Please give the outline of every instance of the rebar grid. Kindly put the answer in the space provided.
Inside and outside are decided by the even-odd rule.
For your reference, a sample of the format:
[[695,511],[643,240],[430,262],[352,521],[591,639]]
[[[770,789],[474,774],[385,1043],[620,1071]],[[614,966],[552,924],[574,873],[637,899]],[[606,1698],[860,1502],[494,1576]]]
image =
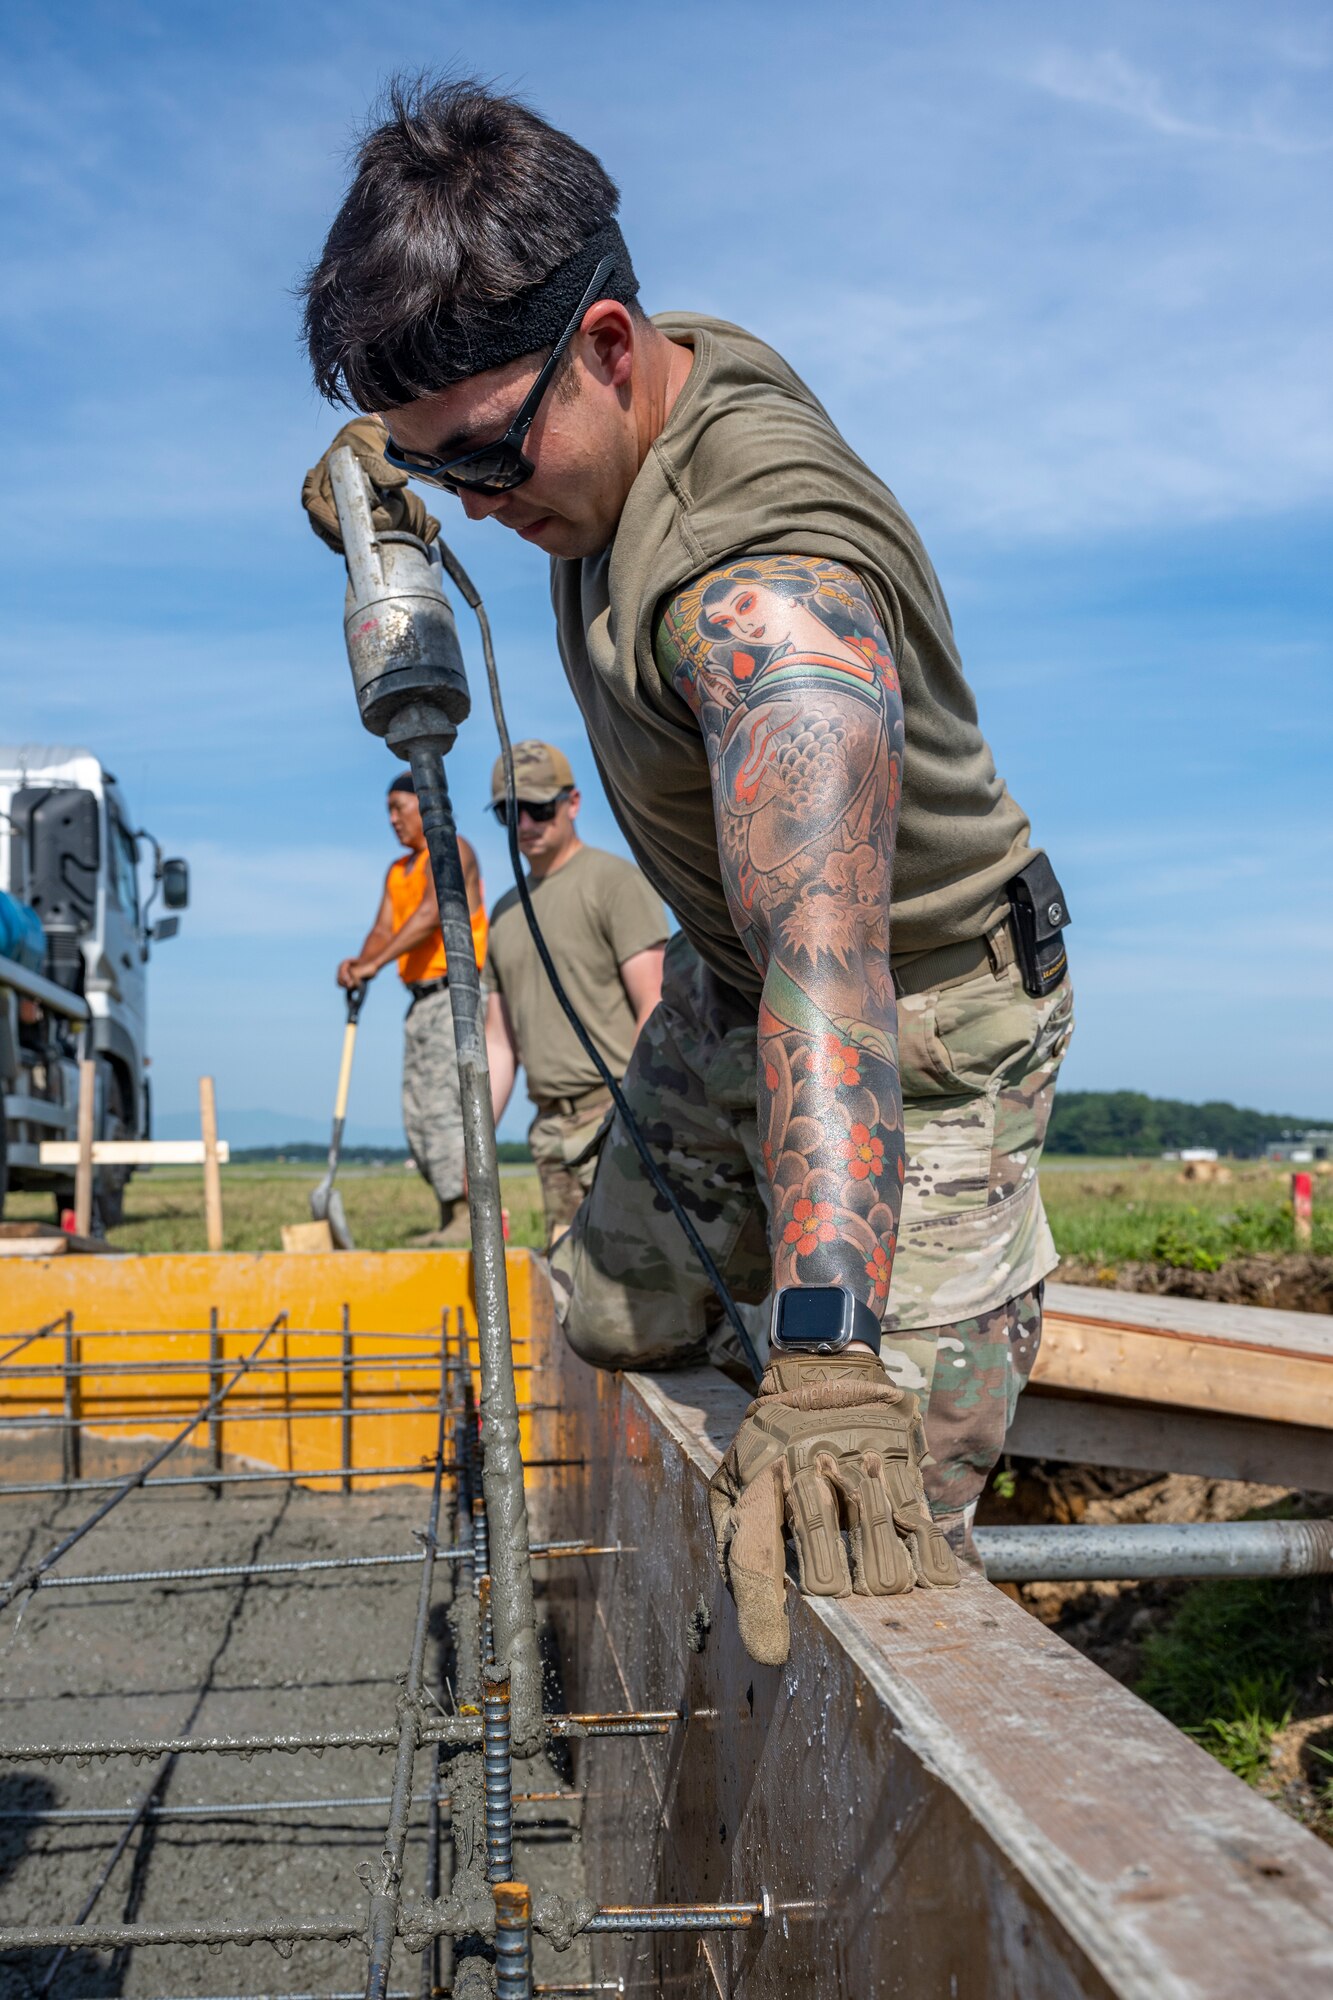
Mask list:
[[[22,1482],[0,1494],[106,1492],[108,1497],[39,1560],[0,1584],[0,1607],[39,1590],[283,1578],[308,1587],[323,1572],[420,1565],[416,1624],[396,1725],[338,1730],[93,1738],[0,1745],[0,1762],[89,1763],[124,1756],[155,1765],[136,1801],[125,1807],[7,1811],[0,1819],[52,1825],[117,1824],[119,1835],[70,1923],[0,1927],[0,1951],[54,1951],[38,1991],[50,1992],[68,1951],[202,1944],[214,1949],[267,1942],[286,1955],[303,1943],[361,1944],[368,1956],[367,2000],[393,2000],[390,1981],[395,1946],[423,1952],[420,1996],[442,1996],[454,1990],[440,1971],[440,1952],[496,1953],[496,1995],[617,1991],[619,1982],[532,1983],[531,1939],[543,1930],[526,1884],[512,1882],[514,1835],[571,1822],[514,1817],[514,1805],[579,1804],[577,1791],[512,1790],[508,1674],[494,1658],[488,1519],[482,1492],[483,1436],[460,1308],[457,1341],[448,1328],[431,1364],[393,1350],[392,1364],[439,1371],[437,1449],[414,1463],[379,1468],[354,1464],[346,1438],[340,1466],[315,1470],[223,1472],[217,1442],[222,1423],[378,1412],[349,1395],[347,1358],[314,1364],[343,1384],[343,1402],[335,1410],[291,1408],[292,1378],[305,1371],[302,1360],[259,1361],[266,1342],[288,1323],[280,1313],[239,1362],[222,1361],[224,1331],[212,1325],[209,1363],[167,1364],[161,1375],[206,1374],[211,1390],[174,1435],[128,1476],[83,1480],[76,1451],[86,1423],[77,1398],[87,1377],[109,1372],[79,1360],[69,1314],[9,1348],[10,1357],[41,1337],[64,1337],[64,1364],[13,1370],[16,1381],[47,1375],[61,1381],[66,1409],[50,1423],[65,1436],[64,1479]],[[284,1814],[388,1811],[379,1864],[368,1881],[370,1908],[336,1917],[254,1922],[96,1923],[92,1912],[139,1829],[163,1821],[279,1821]],[[429,1516],[420,1551],[63,1574],[54,1566],[133,1492],[163,1487],[220,1487],[315,1480],[414,1477],[432,1474]],[[321,1753],[341,1748],[395,1752],[394,1783],[388,1794],[167,1805],[160,1792],[177,1758],[194,1754]],[[729,1930],[762,1920],[760,1904],[668,1907],[582,1906],[574,1931]],[[454,1631],[459,1713],[427,1707],[424,1661],[436,1564],[454,1565],[458,1576],[449,1616]],[[603,1735],[664,1736],[681,1719],[672,1711],[544,1715],[541,1733],[554,1740]],[[430,1752],[432,1773],[425,1791],[426,1895],[416,1900],[403,1892],[403,1867],[413,1812],[413,1772],[418,1751]],[[148,1475],[207,1422],[212,1470],[154,1480]],[[247,1375],[280,1373],[288,1406],[239,1411],[229,1399]],[[615,1545],[551,1542],[530,1551],[543,1560],[622,1553]],[[441,1834],[452,1838],[456,1867],[449,1895],[439,1895]],[[445,1481],[454,1485],[455,1539],[443,1543],[438,1532]],[[119,1419],[140,1425],[168,1414],[158,1409]],[[355,1364],[374,1371],[387,1357],[359,1354]],[[450,1757],[452,1776],[442,1783],[440,1756]],[[556,1939],[567,1944],[571,1926],[561,1918]],[[146,1365],[126,1364],[122,1372],[151,1373]]]

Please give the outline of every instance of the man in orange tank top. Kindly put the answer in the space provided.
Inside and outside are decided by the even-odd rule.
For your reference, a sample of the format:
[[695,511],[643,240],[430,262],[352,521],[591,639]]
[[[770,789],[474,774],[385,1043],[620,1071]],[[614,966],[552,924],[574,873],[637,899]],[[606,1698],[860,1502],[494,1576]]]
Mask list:
[[[357,955],[340,962],[336,979],[345,989],[369,981],[394,958],[410,998],[405,1024],[402,1109],[406,1138],[418,1169],[434,1191],[440,1206],[439,1232],[432,1232],[432,1242],[453,1228],[466,1233],[466,1212],[459,1213],[465,1186],[458,1076],[446,957],[439,922],[438,904],[414,782],[410,772],[401,772],[390,782],[387,811],[393,831],[406,851],[389,867],[379,911]],[[467,840],[458,839],[478,964],[484,963],[487,931],[482,883],[475,853]]]

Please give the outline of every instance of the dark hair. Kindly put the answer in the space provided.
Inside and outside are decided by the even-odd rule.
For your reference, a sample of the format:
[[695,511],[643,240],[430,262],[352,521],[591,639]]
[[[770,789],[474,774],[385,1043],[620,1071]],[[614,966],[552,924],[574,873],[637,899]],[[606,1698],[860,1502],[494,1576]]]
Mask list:
[[595,156],[513,97],[491,91],[475,80],[422,78],[393,80],[376,122],[358,145],[354,178],[317,261],[303,282],[304,334],[316,385],[329,400],[364,409],[394,408],[418,399],[469,373],[468,349],[483,353],[496,310],[549,276],[592,236],[614,222],[619,191]]
[[396,792],[401,792],[416,795],[416,785],[414,775],[409,771],[401,771],[395,775],[388,785],[387,794],[391,795]]
[[718,624],[708,615],[711,607],[718,606],[735,588],[752,581],[781,597],[797,602],[815,595],[819,588],[819,579],[812,571],[798,566],[776,573],[767,568],[733,565],[706,586],[701,599],[697,627],[700,635],[715,640],[727,640],[735,637],[729,628]]

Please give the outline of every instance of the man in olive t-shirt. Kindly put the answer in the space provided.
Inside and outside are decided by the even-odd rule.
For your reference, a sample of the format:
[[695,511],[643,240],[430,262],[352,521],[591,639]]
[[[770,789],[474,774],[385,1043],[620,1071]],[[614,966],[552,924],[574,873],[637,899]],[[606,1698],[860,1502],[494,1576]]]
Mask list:
[[[668,924],[661,901],[632,862],[583,844],[575,828],[580,799],[571,767],[558,748],[529,740],[514,746],[519,845],[528,864],[530,895],[560,978],[604,1061],[619,1080],[623,1075],[640,1028],[658,1002]],[[598,1138],[611,1103],[610,1094],[559,1005],[530,934],[517,890],[509,890],[492,911],[488,958],[485,971],[487,1055],[497,1124],[509,1100],[520,1063],[537,1113],[528,1136],[542,1187],[547,1243],[570,1224],[593,1177]],[[505,823],[503,767],[497,760],[492,781],[493,811]]]

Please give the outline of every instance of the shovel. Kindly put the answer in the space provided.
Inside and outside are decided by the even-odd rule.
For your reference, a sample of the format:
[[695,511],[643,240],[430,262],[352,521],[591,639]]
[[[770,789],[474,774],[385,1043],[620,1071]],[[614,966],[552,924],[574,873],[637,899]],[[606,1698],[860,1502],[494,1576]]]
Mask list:
[[327,1167],[324,1177],[310,1195],[311,1215],[316,1223],[327,1223],[334,1247],[345,1250],[354,1248],[339,1191],[333,1185],[338,1164],[348,1098],[358,1019],[367,988],[357,985],[347,991],[347,1012]]

